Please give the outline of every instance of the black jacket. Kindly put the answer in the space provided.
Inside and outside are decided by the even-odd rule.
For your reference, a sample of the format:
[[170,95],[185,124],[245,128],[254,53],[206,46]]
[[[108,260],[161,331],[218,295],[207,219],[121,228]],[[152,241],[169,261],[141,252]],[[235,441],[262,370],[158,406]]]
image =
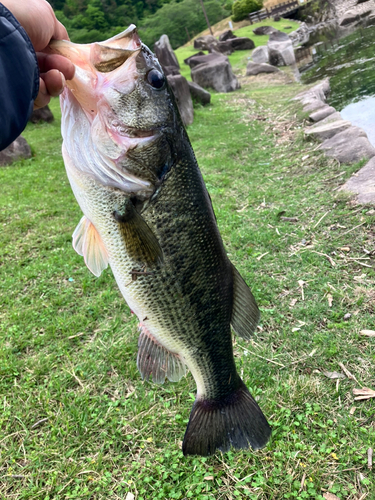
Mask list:
[[39,90],[39,70],[36,55],[29,37],[12,14],[0,2],[0,150],[4,149],[16,139],[25,128],[33,109],[33,104]]

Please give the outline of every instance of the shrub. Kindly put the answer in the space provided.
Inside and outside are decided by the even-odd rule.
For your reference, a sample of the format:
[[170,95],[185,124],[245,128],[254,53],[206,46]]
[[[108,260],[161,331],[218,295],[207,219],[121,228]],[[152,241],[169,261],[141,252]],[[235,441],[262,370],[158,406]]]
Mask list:
[[236,22],[240,21],[246,18],[249,13],[259,10],[263,7],[263,0],[238,0],[233,3],[232,12],[232,20]]

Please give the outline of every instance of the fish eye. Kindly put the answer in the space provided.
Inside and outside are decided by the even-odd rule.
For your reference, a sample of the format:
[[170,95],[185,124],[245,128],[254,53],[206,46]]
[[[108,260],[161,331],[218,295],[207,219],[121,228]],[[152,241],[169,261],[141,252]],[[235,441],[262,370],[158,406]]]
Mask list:
[[165,84],[165,78],[163,74],[157,70],[155,69],[151,69],[147,74],[147,80],[150,85],[154,88],[159,90],[163,88]]

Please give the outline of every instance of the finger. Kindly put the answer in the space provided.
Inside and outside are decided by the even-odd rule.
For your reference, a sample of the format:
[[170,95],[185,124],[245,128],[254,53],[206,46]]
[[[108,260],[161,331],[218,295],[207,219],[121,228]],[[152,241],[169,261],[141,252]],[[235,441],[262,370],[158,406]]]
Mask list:
[[54,54],[47,54],[39,52],[37,54],[39,68],[41,73],[46,73],[51,70],[55,69],[64,75],[65,79],[69,80],[73,78],[75,70],[74,64],[65,57],[60,55]]
[[55,30],[53,36],[52,34],[52,39],[61,40],[70,40],[69,36],[65,27],[58,21],[56,21],[55,24]]
[[39,88],[39,92],[34,102],[34,110],[37,109],[41,108],[47,105],[50,101],[50,97],[48,94],[44,81],[40,77]]
[[53,69],[41,75],[41,77],[44,82],[47,93],[51,96],[55,97],[61,94],[64,88],[65,83],[65,79],[63,74],[56,69]]

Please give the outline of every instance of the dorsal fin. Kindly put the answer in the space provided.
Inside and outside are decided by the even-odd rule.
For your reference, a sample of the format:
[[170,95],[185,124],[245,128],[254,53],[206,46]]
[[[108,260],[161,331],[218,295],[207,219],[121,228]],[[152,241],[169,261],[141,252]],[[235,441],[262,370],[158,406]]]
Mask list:
[[88,220],[86,216],[83,216],[76,228],[73,234],[73,247],[79,255],[83,256],[85,263],[89,269],[95,276],[99,277],[103,270],[107,268],[108,264],[108,255],[103,243],[94,225]]
[[260,312],[250,289],[239,273],[236,268],[232,265],[233,275],[233,305],[231,321],[232,327],[236,334],[245,339],[249,340],[257,325],[260,317]]
[[162,385],[167,377],[171,382],[176,382],[182,378],[186,373],[186,367],[184,363],[177,354],[172,353],[160,344],[150,333],[144,324],[140,323],[140,328],[141,332],[139,337],[138,344],[137,366],[141,374],[143,380],[148,380],[152,374],[152,381]]

